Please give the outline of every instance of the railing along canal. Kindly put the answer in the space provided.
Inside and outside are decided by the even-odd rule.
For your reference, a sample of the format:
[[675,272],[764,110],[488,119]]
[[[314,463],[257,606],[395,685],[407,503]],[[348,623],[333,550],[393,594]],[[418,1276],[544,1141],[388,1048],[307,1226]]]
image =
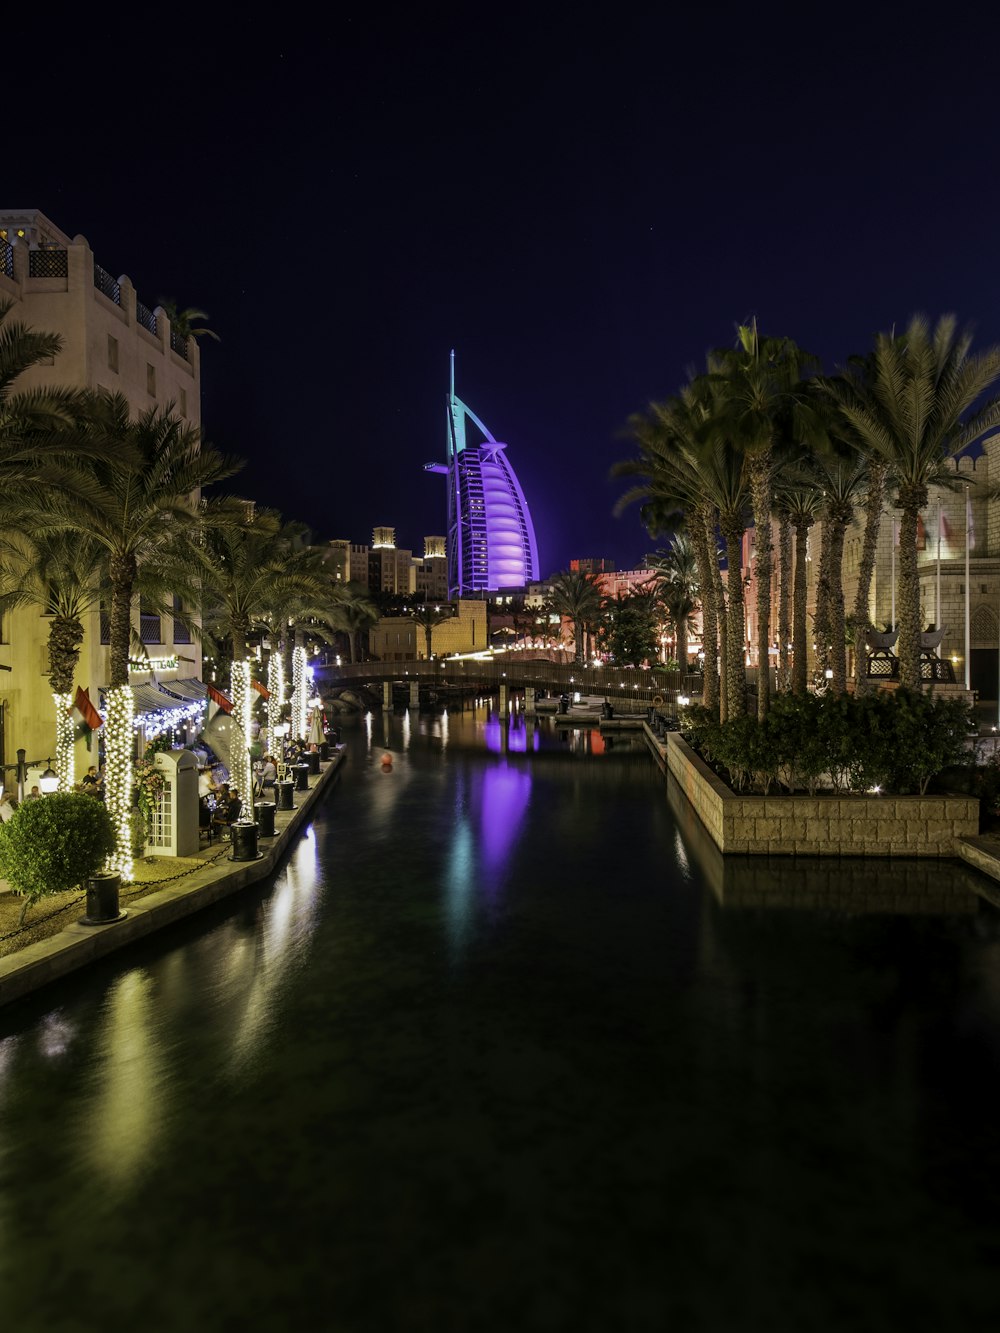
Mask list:
[[496,690],[504,685],[517,689],[529,686],[562,694],[600,695],[620,703],[632,699],[643,709],[650,705],[667,707],[676,704],[678,696],[692,697],[701,694],[702,678],[700,674],[656,669],[597,667],[552,663],[536,659],[520,662],[508,660],[433,659],[398,662],[369,662],[350,665],[321,667],[317,673],[324,684],[333,687],[355,682],[388,680],[404,684],[414,680],[431,687],[432,682]]

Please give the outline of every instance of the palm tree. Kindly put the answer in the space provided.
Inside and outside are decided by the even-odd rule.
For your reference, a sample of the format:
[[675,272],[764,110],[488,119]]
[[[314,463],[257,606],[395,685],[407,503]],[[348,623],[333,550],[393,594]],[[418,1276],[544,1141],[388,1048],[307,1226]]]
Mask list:
[[676,654],[680,672],[688,671],[688,626],[690,618],[698,609],[699,582],[698,577],[698,563],[694,545],[684,532],[675,533],[670,549],[660,552],[648,562],[660,577],[658,591],[660,599],[676,631]]
[[954,315],[941,317],[932,331],[924,316],[914,316],[902,335],[879,333],[870,360],[870,379],[839,384],[834,390],[843,415],[873,458],[888,467],[900,512],[899,635],[900,684],[913,690],[920,687],[919,585],[916,549],[919,514],[928,502],[930,485],[947,485],[954,477],[944,468],[947,460],[962,453],[1000,422],[1000,399],[994,398],[975,411],[973,406],[1000,378],[1000,346],[991,346],[981,353],[971,356],[972,336],[968,330],[959,333]]
[[757,713],[760,721],[766,717],[769,708],[768,655],[770,646],[772,555],[771,528],[776,463],[781,446],[797,438],[803,427],[797,420],[803,403],[802,369],[813,361],[788,338],[761,338],[755,321],[738,329],[739,350],[716,352],[710,372],[720,388],[717,426],[743,454],[749,487],[755,534],[755,563],[758,674]]
[[856,503],[867,486],[867,461],[864,455],[844,445],[836,452],[829,450],[817,451],[810,466],[814,484],[822,494],[823,531],[819,571],[817,580],[816,639],[821,664],[832,672],[830,683],[834,694],[846,691],[846,622],[843,583],[843,560],[845,536],[854,515]]
[[79,492],[72,497],[55,490],[31,507],[26,520],[38,531],[67,529],[89,534],[104,551],[110,591],[110,639],[106,731],[106,801],[116,827],[118,846],[110,867],[131,876],[129,820],[132,790],[132,695],[127,683],[132,604],[140,571],[167,564],[178,567],[186,551],[193,566],[197,562],[202,521],[195,501],[202,487],[232,475],[242,464],[200,444],[199,433],[157,408],[132,419],[124,395],[87,394],[77,428],[89,452],[71,471]]
[[0,539],[0,615],[18,606],[34,605],[42,608],[42,614],[49,618],[48,635],[49,676],[55,704],[56,724],[55,764],[61,790],[71,790],[74,784],[74,729],[70,714],[73,701],[73,685],[84,635],[84,616],[100,599],[99,574],[103,550],[89,534],[46,532],[35,535],[15,530]]
[[209,328],[199,322],[210,317],[206,311],[195,308],[178,309],[177,304],[173,299],[164,299],[158,302],[170,322],[172,332],[180,339],[208,337],[215,341],[221,341],[219,335]]
[[549,612],[573,620],[575,636],[575,659],[579,664],[584,661],[584,633],[597,625],[601,619],[602,597],[599,576],[581,571],[564,571],[555,575],[550,582],[546,605]]
[[373,627],[380,618],[379,608],[369,596],[364,584],[349,582],[334,585],[333,598],[330,610],[330,622],[334,629],[347,637],[350,664],[354,664],[359,658],[359,637]]
[[822,508],[823,495],[809,479],[783,486],[779,504],[787,515],[794,534],[794,568],[792,606],[792,652],[791,689],[794,694],[804,696],[808,689],[807,565],[809,534]]
[[424,630],[425,640],[426,658],[429,662],[432,657],[432,637],[434,628],[445,620],[452,618],[453,614],[453,608],[449,603],[446,607],[422,605],[411,612],[411,619]]

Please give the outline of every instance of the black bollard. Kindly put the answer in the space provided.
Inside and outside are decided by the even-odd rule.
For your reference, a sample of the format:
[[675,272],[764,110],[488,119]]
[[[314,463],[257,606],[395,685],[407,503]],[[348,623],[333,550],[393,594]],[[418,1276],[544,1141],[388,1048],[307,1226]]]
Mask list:
[[274,802],[259,802],[254,804],[254,809],[260,837],[275,837],[275,812],[276,808]]
[[320,765],[321,755],[319,751],[309,751],[306,757],[308,766],[308,771],[310,775],[319,775],[320,771]]
[[293,766],[293,770],[295,774],[295,790],[300,791],[309,791],[308,781],[309,773],[309,765],[306,763],[301,763]]
[[257,835],[257,824],[237,822],[231,825],[232,843],[233,854],[229,859],[235,862],[253,861],[260,858],[262,854],[258,852]]
[[121,880],[119,873],[110,872],[93,875],[86,882],[86,915],[80,919],[80,924],[93,925],[107,924],[121,920],[128,914],[119,908],[119,895]]
[[294,810],[296,808],[293,799],[294,783],[289,780],[275,783],[275,788],[277,795],[277,809],[284,811]]

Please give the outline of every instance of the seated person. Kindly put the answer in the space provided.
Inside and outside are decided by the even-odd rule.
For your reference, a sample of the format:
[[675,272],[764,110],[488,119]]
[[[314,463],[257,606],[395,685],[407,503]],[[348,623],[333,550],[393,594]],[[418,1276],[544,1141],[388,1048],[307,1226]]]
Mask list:
[[213,831],[213,810],[208,795],[203,795],[199,801],[199,827],[201,833],[207,831],[210,839]]
[[87,794],[97,795],[102,793],[103,787],[103,777],[99,774],[95,765],[90,765],[86,773],[82,779],[81,785]]
[[274,788],[277,777],[277,766],[273,757],[269,754],[264,757],[260,778],[261,790],[262,794],[273,793]]
[[242,810],[242,802],[238,790],[232,788],[224,798],[220,797],[217,801],[213,824],[217,828],[223,830],[227,828],[238,819]]

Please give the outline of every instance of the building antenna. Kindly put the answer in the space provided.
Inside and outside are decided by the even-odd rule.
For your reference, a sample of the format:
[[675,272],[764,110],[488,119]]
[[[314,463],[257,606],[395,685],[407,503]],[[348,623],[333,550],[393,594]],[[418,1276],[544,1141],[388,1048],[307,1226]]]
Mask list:
[[455,392],[455,352],[452,348],[450,355],[450,396],[453,401]]

